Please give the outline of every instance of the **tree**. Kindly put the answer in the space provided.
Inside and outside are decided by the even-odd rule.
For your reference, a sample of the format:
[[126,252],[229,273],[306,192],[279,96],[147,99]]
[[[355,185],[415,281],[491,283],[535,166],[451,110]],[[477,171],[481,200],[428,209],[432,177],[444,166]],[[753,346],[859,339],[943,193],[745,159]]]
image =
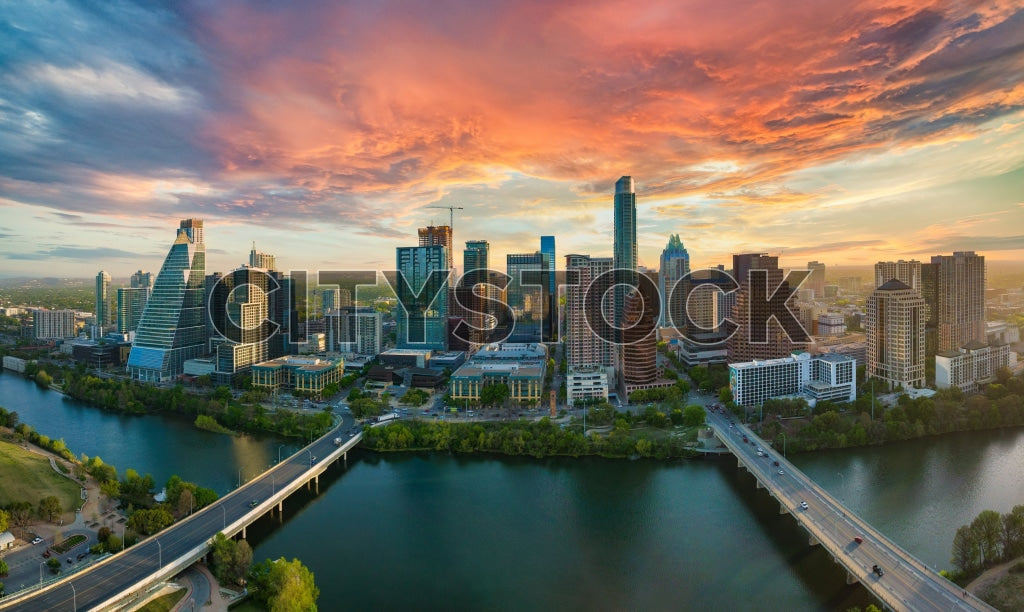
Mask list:
[[56,573],[60,571],[61,565],[61,561],[55,557],[51,557],[46,563],[48,567],[52,573]]
[[272,612],[317,612],[316,600],[319,596],[319,590],[315,583],[313,573],[297,559],[290,561],[281,558],[273,562],[268,559],[254,567],[250,576],[257,589],[256,596]]
[[1024,505],[1017,505],[1009,513],[1002,515],[1003,530],[1002,537],[1002,541],[1004,556],[1011,558],[1024,554]]
[[148,535],[154,534],[165,528],[173,523],[174,519],[170,512],[162,507],[138,510],[128,519],[127,527],[133,530]]
[[973,530],[968,525],[963,525],[957,531],[954,537],[952,549],[952,555],[951,563],[962,573],[968,573],[978,566],[980,551],[977,539]]
[[0,533],[7,531],[9,526],[11,517],[10,513],[4,510],[0,510]]
[[63,510],[59,500],[56,496],[49,496],[40,500],[38,510],[39,516],[44,520],[52,522],[62,514]]
[[981,562],[983,566],[987,567],[992,565],[998,561],[1001,555],[1002,518],[999,513],[991,510],[983,510],[970,525],[971,530],[975,535],[982,557]]
[[683,411],[683,423],[688,426],[694,427],[703,424],[705,420],[705,412],[703,407],[695,404],[690,404],[685,407]]
[[0,576],[6,576],[8,573],[9,568],[8,567],[7,563],[1,559],[0,560]]

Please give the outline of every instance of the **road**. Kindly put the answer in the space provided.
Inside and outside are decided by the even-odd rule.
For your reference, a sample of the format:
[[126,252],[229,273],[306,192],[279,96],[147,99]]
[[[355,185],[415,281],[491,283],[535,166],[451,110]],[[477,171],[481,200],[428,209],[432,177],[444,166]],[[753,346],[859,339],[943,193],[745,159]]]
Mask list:
[[118,554],[31,597],[24,598],[14,603],[0,599],[0,610],[35,612],[40,610],[57,611],[70,611],[91,609],[118,593],[144,582],[165,563],[182,556],[210,539],[214,534],[251,511],[250,502],[267,500],[281,485],[303,478],[312,457],[323,457],[335,450],[333,438],[339,435],[347,441],[349,431],[355,424],[351,413],[345,412],[336,428],[310,445],[232,493],[192,516]]
[[[730,415],[710,408],[707,412],[707,423],[727,439],[726,444],[747,465],[758,480],[767,486],[779,501],[851,574],[889,607],[898,610],[993,610],[990,606],[968,594],[964,595],[962,589],[926,566],[851,512],[791,464],[777,450],[773,449]],[[878,577],[872,570],[873,565],[882,567],[883,575]],[[742,442],[745,435],[750,443]],[[854,542],[860,536],[862,543]]]

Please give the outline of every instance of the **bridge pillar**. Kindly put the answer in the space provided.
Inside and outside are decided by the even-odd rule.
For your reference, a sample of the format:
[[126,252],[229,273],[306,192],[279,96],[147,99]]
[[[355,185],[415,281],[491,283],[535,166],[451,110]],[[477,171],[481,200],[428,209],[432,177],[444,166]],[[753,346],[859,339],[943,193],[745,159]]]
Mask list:
[[858,577],[848,571],[846,577],[846,584],[849,585],[860,583]]
[[756,481],[756,489],[761,489],[766,488],[758,478]]
[[318,474],[314,477],[316,494],[319,494],[319,474]]
[[820,545],[820,541],[812,534],[809,534],[809,546],[813,546]]
[[243,526],[242,529],[241,535],[243,540],[247,539],[246,538],[246,526]]
[[347,467],[347,451],[345,451],[342,456],[345,464]]
[[789,514],[790,510],[784,504],[780,502],[780,506],[779,513],[780,515],[785,514]]

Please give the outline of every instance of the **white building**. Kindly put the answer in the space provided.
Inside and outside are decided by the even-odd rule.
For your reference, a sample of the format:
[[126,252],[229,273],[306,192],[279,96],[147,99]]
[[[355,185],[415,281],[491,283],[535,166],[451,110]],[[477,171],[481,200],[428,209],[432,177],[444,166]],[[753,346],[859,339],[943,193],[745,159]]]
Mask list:
[[76,336],[75,311],[71,310],[61,310],[33,309],[33,335],[34,339],[47,340],[68,338]]
[[845,316],[841,313],[825,313],[818,316],[818,327],[817,334],[823,336],[837,336],[845,334],[846,330]]
[[789,357],[730,364],[730,387],[734,400],[738,405],[751,406],[761,405],[768,399],[803,394],[812,405],[818,400],[829,400],[843,402],[853,402],[856,396],[856,360],[846,355],[834,354],[813,355],[801,352],[793,354]]
[[599,398],[607,401],[609,388],[607,368],[600,366],[577,366],[568,370],[567,377],[567,402],[571,407],[576,401]]
[[935,361],[936,387],[942,389],[956,387],[966,392],[972,392],[994,380],[996,372],[1001,368],[1006,367],[1012,368],[1016,367],[1017,356],[1008,345],[987,345],[977,342],[971,342],[956,351],[943,351],[936,354]]

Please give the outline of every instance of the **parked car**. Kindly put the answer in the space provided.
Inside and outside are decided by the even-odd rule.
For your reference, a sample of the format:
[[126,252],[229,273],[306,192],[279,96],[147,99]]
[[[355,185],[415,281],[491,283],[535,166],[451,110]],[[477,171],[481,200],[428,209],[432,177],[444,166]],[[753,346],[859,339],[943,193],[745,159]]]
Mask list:
[[80,553],[77,557],[77,561],[78,559],[79,561],[85,558],[90,553],[86,552],[82,552],[84,553]]
[[31,540],[31,544],[34,545],[41,543],[44,540],[40,537],[36,536]]

